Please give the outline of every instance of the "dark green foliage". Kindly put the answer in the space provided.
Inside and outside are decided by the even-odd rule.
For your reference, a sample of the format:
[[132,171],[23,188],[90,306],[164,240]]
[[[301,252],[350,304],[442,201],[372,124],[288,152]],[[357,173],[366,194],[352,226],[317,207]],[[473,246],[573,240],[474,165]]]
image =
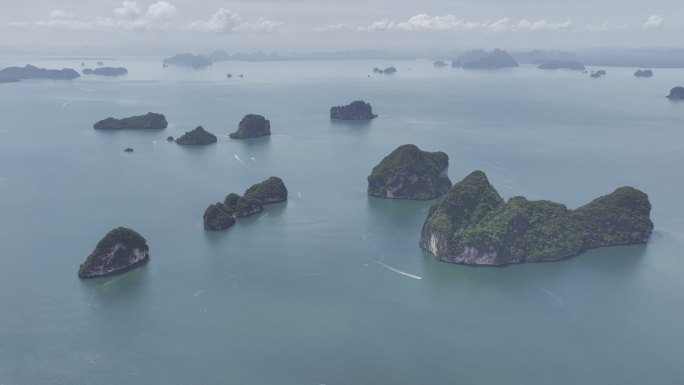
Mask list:
[[241,120],[237,131],[229,134],[229,138],[237,139],[254,138],[271,135],[270,126],[270,121],[263,116],[254,114],[248,114]]
[[[119,227],[112,230],[101,239],[94,250],[86,259],[84,263],[80,265],[78,273],[79,277],[84,278],[101,275],[97,273],[102,269],[115,271],[125,269],[131,266],[130,262],[133,255],[133,250],[138,250],[146,255],[146,261],[149,249],[144,238],[139,233],[129,228]],[[103,257],[112,251],[118,245],[122,245],[114,254],[111,259]]]
[[451,187],[451,182],[447,176],[448,166],[448,156],[442,152],[432,152],[422,151],[414,145],[408,144],[400,146],[382,160],[378,165],[374,167],[371,174],[368,178],[368,194],[372,196],[387,198],[424,200],[437,198],[448,191]]
[[217,203],[210,205],[205,211],[203,218],[204,228],[210,230],[223,230],[235,224],[236,222],[234,215],[234,211],[227,205],[218,201]]
[[92,126],[96,129],[116,130],[117,129],[162,129],[167,127],[167,122],[164,115],[156,113],[149,112],[145,115],[126,117],[128,118],[117,119],[110,117],[97,122]]
[[250,216],[260,212],[264,210],[264,207],[262,201],[254,197],[249,196],[245,195],[238,202],[235,210],[237,218],[242,218]]
[[530,261],[558,260],[595,247],[647,242],[654,226],[649,218],[651,207],[646,194],[631,187],[621,187],[611,194],[596,199],[590,203],[575,210],[569,210],[563,205],[548,201],[529,201],[523,197],[514,197],[505,203],[481,171],[475,171],[458,183],[431,207],[422,232],[421,245],[443,260],[462,263],[500,265]]
[[180,145],[206,145],[218,142],[217,141],[217,137],[214,135],[204,130],[202,126],[199,126],[194,129],[185,133],[174,141]]
[[256,199],[266,204],[281,202],[287,200],[288,195],[288,191],[283,182],[280,178],[273,176],[262,182],[255,184],[245,191],[243,198],[251,198]]
[[224,200],[224,204],[231,208],[233,210],[235,210],[237,206],[238,201],[240,200],[240,196],[239,195],[234,193],[231,193],[226,196]]
[[349,105],[332,107],[330,111],[330,118],[337,120],[368,120],[377,117],[377,115],[373,114],[371,105],[361,100],[351,102]]

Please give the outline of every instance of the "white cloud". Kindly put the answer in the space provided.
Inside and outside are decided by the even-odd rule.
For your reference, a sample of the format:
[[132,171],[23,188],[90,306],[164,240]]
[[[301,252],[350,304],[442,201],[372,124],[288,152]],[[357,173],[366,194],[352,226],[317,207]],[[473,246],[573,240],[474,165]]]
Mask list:
[[644,23],[644,27],[649,28],[657,28],[661,26],[664,20],[664,18],[660,15],[655,14],[657,15],[653,15],[649,16],[645,24]]
[[146,16],[152,18],[159,18],[168,17],[176,13],[176,7],[172,4],[166,1],[158,1],[155,3],[150,5],[147,10]]
[[512,22],[508,17],[491,22],[485,22],[469,21],[461,19],[449,14],[441,16],[432,16],[422,13],[414,16],[405,21],[398,21],[382,20],[376,21],[367,26],[355,27],[345,23],[326,26],[315,30],[324,31],[346,29],[362,31],[434,31],[438,32],[445,31],[465,31],[480,30],[493,32],[512,31],[535,31],[558,30],[571,28],[572,24],[570,20],[564,22],[552,23],[542,20],[532,21],[524,19],[516,23]]
[[53,20],[56,19],[70,19],[75,17],[77,15],[74,13],[61,10],[52,10],[48,15],[49,19]]
[[134,17],[140,15],[142,12],[136,1],[124,0],[121,7],[114,9],[113,13],[118,17],[127,18]]
[[260,18],[255,22],[249,22],[244,20],[236,13],[229,9],[221,8],[206,21],[195,21],[188,26],[188,29],[203,32],[221,33],[244,32],[277,32],[281,30],[284,23],[282,22],[269,20],[264,18]]

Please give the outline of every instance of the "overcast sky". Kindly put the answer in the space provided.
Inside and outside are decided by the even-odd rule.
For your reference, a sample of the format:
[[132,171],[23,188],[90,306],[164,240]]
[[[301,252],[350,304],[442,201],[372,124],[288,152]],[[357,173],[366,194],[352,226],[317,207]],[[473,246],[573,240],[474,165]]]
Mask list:
[[588,47],[681,47],[684,27],[684,0],[425,0],[419,1],[389,0],[239,0],[231,1],[205,0],[0,0],[0,47],[24,46],[49,47],[55,52],[70,50],[74,47],[95,46],[101,52],[148,49],[152,51],[177,50],[200,52],[221,49],[229,51],[292,51],[368,49],[413,50],[430,48],[447,49],[465,49],[474,47],[519,49],[540,48],[573,49]]

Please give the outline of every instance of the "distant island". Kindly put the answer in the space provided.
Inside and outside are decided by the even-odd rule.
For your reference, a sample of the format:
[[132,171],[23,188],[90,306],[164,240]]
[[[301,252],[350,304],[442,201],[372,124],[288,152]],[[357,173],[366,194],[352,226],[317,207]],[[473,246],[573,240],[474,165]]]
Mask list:
[[449,162],[448,155],[443,152],[435,152],[421,151],[416,145],[408,144],[400,146],[382,160],[378,165],[374,167],[371,174],[368,178],[368,195],[383,198],[422,200],[434,199],[444,194],[451,188],[452,184],[448,176],[448,166]]
[[393,74],[397,72],[396,68],[392,66],[391,66],[384,69],[382,69],[378,67],[374,67],[373,70],[374,73],[385,74]]
[[102,277],[121,273],[143,265],[149,261],[149,249],[145,239],[139,233],[129,228],[119,227],[112,230],[100,240],[93,251],[79,267],[78,274],[79,278],[87,278]]
[[493,50],[493,51],[478,59],[467,61],[462,64],[462,69],[474,69],[493,70],[511,67],[516,67],[519,65],[517,61],[505,51],[497,49]]
[[670,94],[666,97],[673,100],[684,100],[684,87],[678,86],[673,88],[670,90]]
[[448,65],[445,61],[439,60],[437,60],[433,62],[433,67],[439,68],[444,67]]
[[0,82],[4,83],[15,82],[26,79],[41,79],[64,80],[71,80],[80,77],[80,76],[76,70],[65,68],[60,70],[40,68],[32,65],[27,65],[23,67],[8,67],[0,70]]
[[649,78],[653,76],[653,71],[649,69],[644,70],[638,69],[634,74],[635,77],[638,77]]
[[229,137],[233,139],[237,139],[256,138],[271,135],[270,126],[270,121],[264,118],[264,116],[255,114],[248,114],[243,117],[239,124],[238,130],[230,134]]
[[378,116],[372,112],[372,106],[368,103],[362,100],[352,101],[349,105],[331,107],[330,114],[330,119],[337,120],[368,120],[376,118]]
[[650,219],[651,204],[646,194],[631,187],[622,187],[585,205],[571,211],[564,205],[548,201],[530,201],[520,196],[510,198],[506,203],[491,185],[483,171],[475,171],[454,186],[431,207],[422,230],[420,246],[429,251],[440,260],[453,263],[497,266],[528,262],[551,261],[560,260],[597,247],[645,243],[652,233],[653,225]]
[[606,75],[606,71],[604,70],[599,70],[595,72],[592,72],[590,75],[591,78],[600,78]]
[[85,75],[93,75],[114,76],[119,76],[124,75],[128,73],[127,69],[123,67],[101,67],[96,69],[86,68],[81,72]]
[[545,60],[536,67],[539,69],[552,70],[561,69],[565,69],[581,71],[585,71],[585,66],[581,62],[575,61],[553,60]]
[[190,67],[197,69],[212,65],[212,61],[208,57],[201,55],[195,55],[188,53],[183,54],[177,54],[170,58],[163,59],[163,65],[166,66],[170,65]]
[[203,217],[204,228],[208,230],[223,230],[237,223],[235,218],[244,218],[260,212],[264,210],[264,205],[282,202],[287,200],[288,192],[282,180],[277,177],[271,177],[264,181],[253,185],[245,191],[242,197],[235,193],[231,193],[225,197],[224,202],[218,202],[209,206],[205,211]]
[[194,129],[187,132],[175,140],[176,143],[180,145],[206,145],[218,142],[217,141],[217,137],[215,135],[208,132],[204,130],[202,126],[199,126]]
[[93,125],[94,129],[110,130],[129,129],[163,129],[167,127],[167,122],[165,116],[162,114],[150,112],[144,115],[127,117],[127,118],[118,119],[111,117],[105,119],[97,122]]

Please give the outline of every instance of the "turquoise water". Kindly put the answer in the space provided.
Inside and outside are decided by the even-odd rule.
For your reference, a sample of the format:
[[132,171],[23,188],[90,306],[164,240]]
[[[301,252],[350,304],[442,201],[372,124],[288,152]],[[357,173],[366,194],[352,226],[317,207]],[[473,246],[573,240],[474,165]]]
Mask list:
[[[664,99],[670,88],[684,82],[684,70],[656,70],[653,79],[634,79],[632,69],[610,69],[603,80],[568,71],[546,72],[527,67],[495,72],[469,72],[450,68],[434,69],[429,61],[339,61],[267,63],[220,63],[201,71],[160,67],[161,59],[120,58],[107,64],[127,66],[130,75],[116,79],[85,77],[75,81],[28,81],[0,86],[0,384],[502,384],[677,384],[684,380],[684,300],[684,218],[684,181],[681,177],[684,104]],[[562,262],[520,265],[506,268],[478,268],[440,263],[418,247],[419,231],[431,203],[368,199],[365,178],[384,155],[405,142],[450,154],[450,176],[454,183],[475,169],[482,169],[502,195],[554,200],[575,207],[626,184],[647,191],[653,205],[654,236],[648,245],[595,250]],[[86,281],[77,279],[76,269],[106,232],[119,225],[132,227],[146,237],[152,253],[149,265],[123,275]],[[207,205],[273,175],[283,178],[291,193],[287,204],[274,205],[224,232],[204,232],[201,217]],[[108,116],[122,117],[152,111],[166,114],[170,127],[160,131],[98,132],[91,124]],[[380,117],[369,123],[330,122],[329,107],[359,99],[369,100]],[[227,137],[246,113],[259,113],[271,120],[272,137],[240,142]],[[199,125],[220,137],[217,145],[187,149],[165,141]],[[78,66],[80,61],[0,57],[0,65]],[[397,66],[397,75],[367,77],[373,66]],[[245,79],[225,79],[227,73],[245,73]]]

